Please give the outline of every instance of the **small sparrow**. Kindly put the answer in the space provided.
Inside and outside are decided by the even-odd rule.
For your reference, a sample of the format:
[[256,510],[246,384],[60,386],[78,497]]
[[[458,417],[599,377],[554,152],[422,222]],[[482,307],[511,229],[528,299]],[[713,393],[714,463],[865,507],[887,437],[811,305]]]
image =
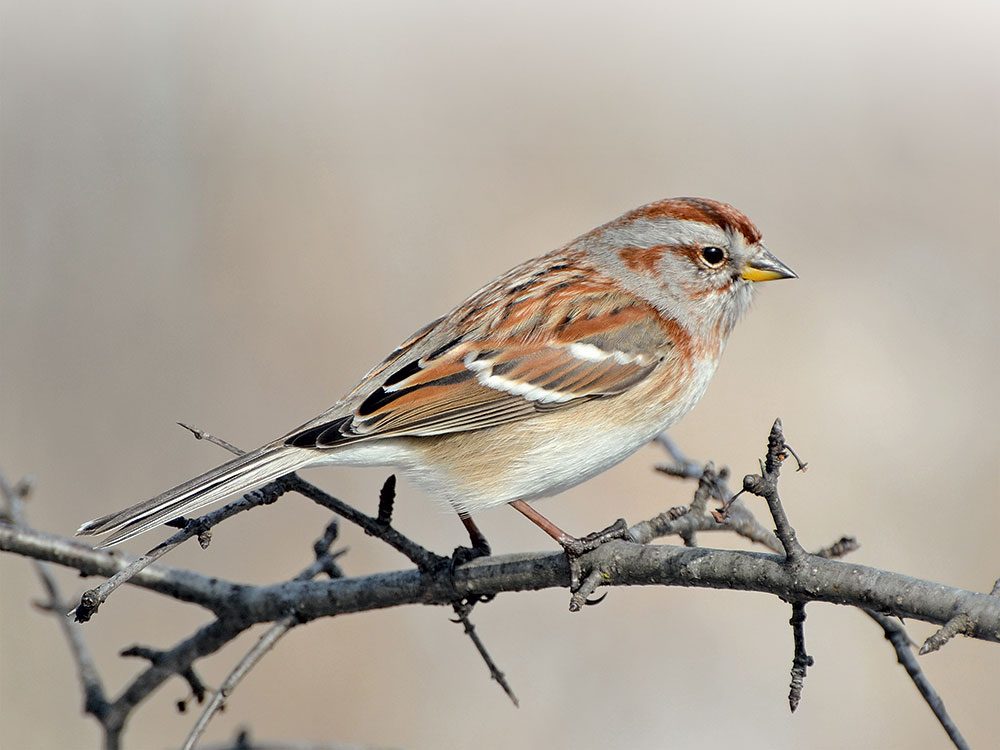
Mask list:
[[733,327],[750,305],[755,283],[797,276],[765,248],[755,224],[730,205],[709,199],[676,198],[645,205],[589,232],[556,251],[525,262],[487,284],[454,309],[415,332],[361,379],[359,384],[330,409],[278,439],[139,504],[83,524],[77,534],[110,533],[101,546],[114,545],[171,520],[305,467],[323,465],[396,466],[429,494],[455,508],[469,532],[475,554],[488,554],[490,548],[469,515],[485,508],[509,502],[572,553],[587,547],[541,515],[527,502],[563,491],[618,463],[688,413],[705,392]]

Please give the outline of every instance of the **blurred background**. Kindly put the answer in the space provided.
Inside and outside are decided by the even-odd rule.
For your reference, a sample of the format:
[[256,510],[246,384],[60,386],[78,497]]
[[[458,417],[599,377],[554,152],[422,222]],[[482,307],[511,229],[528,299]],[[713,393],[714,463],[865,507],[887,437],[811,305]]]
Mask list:
[[[782,480],[787,509],[806,547],[818,548],[849,532],[863,543],[855,561],[987,592],[1000,572],[997,453],[998,213],[1000,206],[1000,7],[995,2],[681,3],[64,3],[3,1],[0,28],[0,465],[10,478],[36,477],[30,520],[41,529],[69,535],[83,521],[155,494],[224,460],[227,455],[174,426],[184,420],[249,449],[328,407],[403,337],[500,272],[649,200],[701,194],[732,202],[757,221],[770,247],[802,277],[763,288],[753,312],[737,329],[706,399],[672,434],[691,456],[728,465],[738,477],[753,470],[777,415],[811,470]],[[255,737],[419,747],[945,747],[947,740],[872,622],[849,608],[810,606],[807,641],[816,662],[794,717],[786,703],[792,649],[787,606],[769,595],[677,589],[613,590],[602,606],[571,616],[565,590],[503,596],[473,613],[480,632],[522,701],[511,707],[446,609],[414,607],[319,621],[294,632],[246,679],[207,735],[219,742],[247,724]],[[0,695],[4,748],[90,747],[99,742],[56,622],[29,606],[41,590],[26,560],[0,557]],[[207,553],[191,545],[170,555],[169,564],[246,582],[278,581],[303,568],[328,517],[309,501],[293,496],[223,525]],[[624,515],[633,522],[689,500],[693,488],[653,472],[661,453],[650,447],[598,478],[542,505],[544,513],[581,534]],[[132,588],[118,592],[84,630],[112,696],[143,666],[116,653],[134,642],[166,648],[207,620],[205,612]],[[995,743],[1000,648],[960,639],[921,662],[974,747]],[[173,708],[187,686],[174,679],[133,717],[126,747],[175,748],[194,720]],[[443,554],[465,540],[460,523],[403,482],[395,517],[400,529]],[[525,519],[503,508],[483,514],[479,522],[498,552],[553,548]],[[385,470],[327,469],[306,476],[372,514]],[[341,539],[349,575],[405,567],[402,557],[345,525]],[[199,666],[205,682],[217,686],[259,630]],[[95,584],[62,573],[69,594]],[[701,543],[743,547],[736,539],[715,534]],[[923,640],[933,629],[914,621],[910,633]],[[162,533],[126,545],[140,553]]]

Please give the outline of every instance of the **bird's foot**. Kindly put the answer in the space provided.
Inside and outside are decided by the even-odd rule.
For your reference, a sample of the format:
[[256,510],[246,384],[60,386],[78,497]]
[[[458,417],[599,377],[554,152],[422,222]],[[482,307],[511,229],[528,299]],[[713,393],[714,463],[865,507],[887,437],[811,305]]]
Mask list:
[[452,570],[476,559],[490,556],[491,552],[490,544],[484,539],[478,540],[472,547],[460,546],[455,548],[451,557],[451,564]]
[[614,539],[631,540],[628,530],[628,525],[624,519],[618,519],[616,522],[606,528],[579,538],[567,536],[559,541],[571,562],[577,558],[593,550]]
[[628,526],[624,519],[618,519],[615,523],[604,529],[579,538],[566,536],[559,541],[567,556],[570,567],[571,584],[570,588],[571,592],[570,611],[578,611],[584,606],[592,606],[600,603],[605,598],[606,594],[596,598],[591,598],[604,579],[603,571],[600,562],[585,572],[580,557],[615,539],[631,541],[631,537],[628,532]]

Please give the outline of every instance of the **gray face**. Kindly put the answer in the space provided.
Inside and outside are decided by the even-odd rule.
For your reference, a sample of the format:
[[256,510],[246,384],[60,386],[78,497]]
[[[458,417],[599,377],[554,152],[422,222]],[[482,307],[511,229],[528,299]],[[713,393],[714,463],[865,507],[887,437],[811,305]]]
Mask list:
[[581,244],[590,252],[600,255],[627,289],[650,302],[693,334],[701,336],[718,335],[725,337],[750,305],[754,286],[741,275],[749,261],[765,252],[760,244],[752,244],[738,231],[699,221],[668,218],[657,218],[632,222],[626,225],[608,225],[598,233],[581,239]]

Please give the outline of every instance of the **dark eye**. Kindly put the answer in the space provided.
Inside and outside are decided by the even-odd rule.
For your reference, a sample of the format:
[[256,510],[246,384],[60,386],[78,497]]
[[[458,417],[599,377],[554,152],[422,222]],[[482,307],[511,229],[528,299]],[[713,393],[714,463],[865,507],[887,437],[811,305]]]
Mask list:
[[721,248],[714,246],[708,246],[701,249],[701,257],[705,264],[712,268],[719,267],[726,259],[726,252]]

